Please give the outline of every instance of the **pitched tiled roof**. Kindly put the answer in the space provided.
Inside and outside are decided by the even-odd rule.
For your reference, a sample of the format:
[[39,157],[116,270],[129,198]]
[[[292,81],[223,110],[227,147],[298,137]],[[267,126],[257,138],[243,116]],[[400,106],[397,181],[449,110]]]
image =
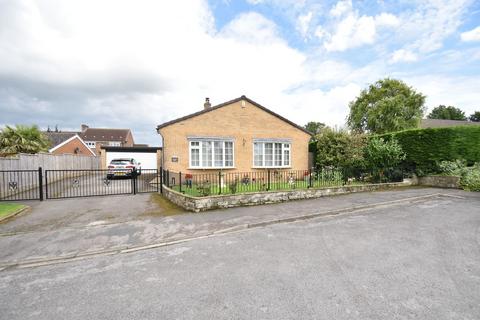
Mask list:
[[88,128],[84,131],[79,133],[79,136],[85,141],[125,141],[130,129],[118,129],[96,128]]
[[420,128],[434,128],[449,127],[456,126],[475,125],[480,125],[480,122],[463,121],[459,120],[453,120],[433,119],[422,119],[420,124]]
[[78,133],[79,132],[71,132],[67,131],[63,132],[48,131],[44,131],[43,133],[46,138],[50,141],[51,145],[50,147],[52,148],[58,145],[67,140]]
[[162,128],[166,127],[172,124],[192,118],[203,114],[209,112],[213,111],[228,105],[244,100],[259,108],[268,113],[293,126],[298,129],[310,135],[313,135],[304,128],[283,117],[243,95],[240,97],[223,103],[191,114],[186,116],[169,121],[164,123],[157,126],[157,131]]

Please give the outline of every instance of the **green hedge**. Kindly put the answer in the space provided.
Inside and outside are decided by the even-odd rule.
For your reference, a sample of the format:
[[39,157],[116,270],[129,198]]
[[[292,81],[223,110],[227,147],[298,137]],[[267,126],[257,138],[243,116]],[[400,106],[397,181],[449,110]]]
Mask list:
[[388,140],[392,138],[397,139],[406,155],[405,165],[409,167],[416,168],[417,172],[422,172],[427,173],[436,171],[437,165],[440,161],[452,161],[458,159],[465,159],[469,165],[480,161],[480,126],[457,126],[459,127],[438,128],[416,129],[402,131],[385,134],[378,136]]

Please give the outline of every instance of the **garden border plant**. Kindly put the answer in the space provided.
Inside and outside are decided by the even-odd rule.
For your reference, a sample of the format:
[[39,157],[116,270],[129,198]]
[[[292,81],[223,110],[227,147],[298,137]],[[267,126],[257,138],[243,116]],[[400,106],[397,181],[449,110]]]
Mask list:
[[479,162],[472,166],[468,167],[466,161],[462,159],[458,159],[454,161],[442,161],[438,164],[439,172],[442,174],[456,176],[460,177],[460,185],[464,190],[471,191],[480,191],[480,162]]

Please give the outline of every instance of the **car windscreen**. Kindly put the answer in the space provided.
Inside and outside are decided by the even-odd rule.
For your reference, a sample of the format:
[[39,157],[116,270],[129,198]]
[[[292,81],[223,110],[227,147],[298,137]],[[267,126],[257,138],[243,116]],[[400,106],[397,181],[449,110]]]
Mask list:
[[119,165],[123,165],[130,164],[130,160],[126,159],[115,159],[111,161],[110,164]]

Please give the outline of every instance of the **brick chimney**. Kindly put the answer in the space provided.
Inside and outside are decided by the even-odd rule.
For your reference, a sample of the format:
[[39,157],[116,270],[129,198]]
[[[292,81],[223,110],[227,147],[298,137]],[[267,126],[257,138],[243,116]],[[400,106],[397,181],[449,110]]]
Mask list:
[[204,107],[205,110],[209,109],[211,106],[211,104],[209,99],[208,96],[205,100]]
[[82,132],[86,131],[89,127],[88,125],[84,124],[81,125],[81,130]]

